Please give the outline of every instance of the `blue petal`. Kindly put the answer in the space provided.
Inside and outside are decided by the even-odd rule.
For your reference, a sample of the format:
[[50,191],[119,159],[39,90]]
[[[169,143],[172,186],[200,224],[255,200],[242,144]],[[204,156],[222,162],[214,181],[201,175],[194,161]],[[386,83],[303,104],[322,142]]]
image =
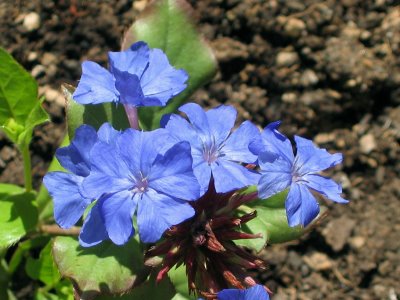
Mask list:
[[77,176],[73,174],[61,172],[51,172],[44,177],[43,181],[50,194],[53,198],[54,204],[54,216],[56,221],[60,226],[62,228],[69,228],[75,224],[76,224],[83,214],[87,206],[90,204],[91,200],[82,196],[80,192],[80,186],[84,177]]
[[281,122],[277,121],[266,126],[261,134],[261,140],[253,142],[250,146],[250,150],[255,154],[259,154],[263,152],[269,152],[278,154],[291,163],[294,159],[293,150],[290,142],[287,137],[280,133],[277,129]]
[[188,77],[187,73],[183,70],[177,70],[170,65],[167,56],[159,49],[151,49],[149,60],[149,65],[140,80],[144,95],[147,98],[143,101],[145,106],[152,105],[145,102],[154,103],[155,100],[159,101],[161,105],[166,105],[167,101],[181,92],[186,88],[185,82],[187,81]]
[[134,186],[135,182],[134,180],[128,177],[129,173],[126,174],[126,177],[122,177],[110,176],[106,173],[94,171],[92,171],[90,175],[84,179],[82,185],[84,194],[93,199],[98,199],[101,195],[109,193],[113,193],[125,190],[129,190]]
[[269,300],[269,295],[265,289],[262,285],[256,285],[246,290],[245,295],[245,300],[251,300],[255,299],[260,300]]
[[94,246],[109,238],[105,228],[104,221],[101,215],[98,205],[96,203],[92,208],[88,214],[83,224],[79,237],[79,241],[81,246],[85,247],[89,247]]
[[190,218],[194,215],[194,210],[187,202],[175,200],[165,195],[158,193],[150,188],[146,193],[144,193],[138,204],[137,220],[138,224],[140,238],[142,242],[149,243],[155,242],[159,240],[164,232],[173,225],[176,225]]
[[56,151],[56,156],[61,165],[66,169],[77,175],[82,176],[87,176],[90,171],[90,152],[93,146],[97,140],[97,134],[94,128],[88,125],[81,125],[75,132],[75,136],[70,145],[66,147],[60,148]]
[[234,289],[225,289],[219,292],[217,296],[219,300],[270,300],[269,295],[265,289],[262,285],[256,285],[246,290]]
[[292,181],[291,167],[290,162],[280,157],[272,163],[266,163],[260,162],[261,170],[261,174],[262,174],[258,183],[258,193],[260,198],[265,199],[270,197],[277,193],[282,191],[289,187]]
[[197,132],[193,126],[185,119],[178,115],[174,114],[169,115],[169,119],[165,126],[166,129],[170,132],[172,136],[176,137],[178,141],[187,141],[190,143],[192,150],[192,154],[199,153],[197,154],[202,155],[202,149],[203,145],[201,140]]
[[165,129],[159,129],[148,132],[144,132],[132,129],[128,129],[118,138],[117,143],[121,157],[125,162],[129,168],[130,172],[137,177],[145,177],[148,175],[152,165],[157,155],[163,155],[175,142]]
[[245,298],[245,290],[237,289],[224,289],[218,293],[217,298],[219,300],[244,300]]
[[331,179],[321,176],[317,174],[308,174],[303,177],[303,179],[307,182],[306,185],[316,191],[333,201],[340,203],[348,203],[349,201],[345,199],[344,199],[339,195],[342,193],[342,189],[340,185],[335,182]]
[[252,153],[249,149],[249,145],[260,133],[256,126],[249,121],[246,121],[241,124],[239,128],[232,133],[226,141],[221,151],[225,155],[224,159],[240,162],[253,163],[257,160],[257,156]]
[[107,102],[117,102],[119,99],[119,94],[115,87],[115,80],[111,73],[106,70],[96,63],[89,61],[87,61],[82,63],[82,75],[79,83],[73,95],[73,99],[77,102],[81,104],[95,104]]
[[187,103],[179,108],[179,112],[180,111],[186,114],[192,125],[196,131],[200,134],[199,138],[208,146],[211,142],[211,138],[207,115],[201,107],[201,106],[195,103]]
[[131,177],[131,173],[128,167],[118,153],[116,147],[100,141],[93,146],[91,153],[92,161],[90,175],[83,181],[83,190],[91,197],[97,199],[104,193],[110,193],[130,188],[132,185]]
[[195,176],[194,176],[192,168],[192,161],[190,145],[186,142],[180,142],[167,151],[164,156],[159,155],[155,160],[148,178],[149,183],[149,187],[157,191],[179,199],[190,200],[195,200],[199,198],[200,194],[200,187]]
[[217,193],[223,193],[242,188],[246,186],[258,184],[257,183],[260,177],[258,173],[252,171],[236,163],[220,159],[216,162],[211,165],[212,169],[212,173],[214,180],[215,188]]
[[233,106],[221,105],[217,107],[209,110],[206,113],[210,130],[210,134],[211,133],[215,140],[215,145],[219,145],[223,143],[229,135],[235,123],[237,112]]
[[140,81],[138,76],[134,74],[131,74],[126,71],[122,72],[115,68],[114,75],[116,79],[115,86],[120,94],[120,101],[122,104],[134,106],[135,107],[142,106],[142,104],[144,97],[142,89],[140,85]]
[[99,129],[97,133],[98,137],[99,140],[104,142],[108,144],[114,145],[116,141],[117,137],[122,133],[120,131],[116,130],[112,127],[110,123],[104,123]]
[[319,172],[334,166],[342,162],[343,156],[339,153],[335,154],[331,154],[326,151],[326,149],[321,149],[315,146],[312,141],[295,135],[295,140],[297,147],[297,153],[295,161],[295,168],[299,175],[303,175],[309,173]]
[[293,227],[298,225],[307,226],[318,215],[319,211],[319,207],[318,203],[314,197],[305,185],[296,183],[292,183],[285,204],[289,226]]
[[102,197],[98,201],[99,209],[103,217],[105,226],[109,237],[115,244],[122,245],[126,243],[134,233],[133,222],[132,220],[139,196],[127,191],[124,191],[113,194],[108,194]]
[[203,158],[197,159],[194,155],[193,160],[194,160],[193,165],[193,171],[200,185],[200,196],[201,196],[208,190],[210,182],[211,176],[211,166],[206,162],[205,162]]
[[131,47],[125,51],[113,52],[108,53],[110,65],[110,71],[114,74],[118,70],[124,72],[128,72],[131,74],[135,75],[140,79],[143,73],[148,66],[149,60],[149,56],[150,50],[146,43],[140,41],[131,45]]

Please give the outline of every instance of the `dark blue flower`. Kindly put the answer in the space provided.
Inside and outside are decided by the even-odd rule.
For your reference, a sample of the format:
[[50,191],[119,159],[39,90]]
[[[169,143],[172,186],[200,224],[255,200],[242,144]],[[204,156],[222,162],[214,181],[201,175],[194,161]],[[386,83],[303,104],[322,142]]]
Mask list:
[[188,76],[185,71],[174,69],[169,63],[167,56],[159,49],[150,49],[145,42],[137,42],[131,46],[128,50],[119,52],[109,52],[109,58],[110,66],[109,71],[94,62],[87,61],[82,64],[82,76],[73,97],[78,103],[85,104],[95,104],[107,102],[115,102],[136,107],[141,106],[162,106],[166,105],[167,101],[181,92],[185,89]]
[[349,202],[341,197],[342,190],[341,186],[332,180],[318,174],[319,172],[334,166],[342,162],[342,154],[330,154],[324,149],[317,148],[312,141],[295,135],[295,140],[297,148],[297,153],[294,157],[292,146],[289,140],[277,130],[280,122],[274,122],[267,126],[264,130],[259,141],[252,144],[250,148],[255,152],[259,154],[259,162],[262,174],[258,184],[258,189],[259,197],[265,199],[290,187],[285,206],[289,225],[293,227],[300,224],[304,226],[308,225],[319,213],[319,206],[311,191],[317,192],[331,200],[340,203],[345,203]]
[[217,298],[219,300],[268,300],[270,299],[269,295],[266,290],[262,285],[256,285],[246,290],[236,289],[225,289],[218,293]]
[[93,127],[86,125],[82,125],[76,130],[74,138],[69,146],[61,148],[56,151],[56,157],[62,166],[72,173],[62,172],[50,172],[44,178],[44,183],[50,194],[53,198],[54,204],[54,216],[57,223],[63,228],[68,228],[74,225],[80,219],[88,205],[94,200],[83,191],[82,186],[82,180],[90,174],[90,152],[95,143],[99,140],[108,143],[112,143],[115,139],[119,132],[115,130],[107,123],[101,127],[97,133]]
[[201,195],[207,191],[211,178],[214,179],[215,188],[218,193],[224,193],[250,185],[254,184],[258,181],[259,175],[252,171],[241,165],[241,163],[254,163],[258,158],[249,149],[249,144],[253,139],[259,135],[259,131],[251,122],[247,121],[243,122],[237,130],[232,133],[231,132],[235,122],[237,113],[235,109],[231,106],[222,105],[206,112],[198,105],[194,103],[189,103],[180,107],[180,111],[186,114],[190,122],[183,118],[177,115],[170,115],[168,120],[164,119],[162,122],[166,123],[165,128],[180,141],[188,141],[191,146],[191,150],[193,158],[193,166],[194,172],[201,186]]
[[122,245],[134,234],[132,216],[137,210],[137,222],[140,239],[144,242],[154,242],[158,240],[166,229],[183,221],[193,216],[194,210],[187,201],[196,200],[199,196],[199,185],[193,173],[190,146],[187,142],[172,143],[170,136],[163,128],[150,132],[144,132],[132,129],[128,129],[117,138],[115,145],[99,142],[94,145],[91,152],[91,171],[89,176],[84,179],[83,184],[84,190],[90,197],[98,200],[84,224],[80,238],[81,244],[85,246],[94,245],[109,237],[115,244]]

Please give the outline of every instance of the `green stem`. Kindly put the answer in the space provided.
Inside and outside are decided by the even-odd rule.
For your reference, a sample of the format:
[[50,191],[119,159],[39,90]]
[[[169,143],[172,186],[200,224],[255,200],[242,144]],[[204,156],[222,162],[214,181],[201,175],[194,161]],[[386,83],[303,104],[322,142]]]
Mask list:
[[28,192],[32,191],[32,183],[31,164],[31,159],[29,151],[29,144],[24,143],[21,148],[23,160],[24,168],[24,176],[25,188],[26,192]]

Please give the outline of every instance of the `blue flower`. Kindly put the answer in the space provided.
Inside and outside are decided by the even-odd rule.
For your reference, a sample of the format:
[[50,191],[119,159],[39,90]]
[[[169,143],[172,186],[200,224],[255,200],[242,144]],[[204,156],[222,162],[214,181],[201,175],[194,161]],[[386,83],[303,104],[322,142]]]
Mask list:
[[85,193],[98,200],[84,224],[80,237],[81,244],[85,246],[94,245],[109,237],[115,244],[120,245],[125,244],[134,233],[132,217],[137,210],[137,222],[140,239],[144,242],[154,242],[158,240],[166,229],[187,219],[194,215],[194,210],[188,202],[199,198],[199,185],[193,173],[190,146],[187,142],[172,143],[170,136],[164,128],[149,132],[144,132],[132,129],[128,129],[117,138],[115,145],[99,142],[94,145],[91,151],[91,172],[83,181],[83,186]]
[[82,186],[83,179],[90,174],[90,152],[95,143],[100,140],[106,143],[112,143],[115,139],[119,132],[115,130],[107,123],[101,127],[97,133],[93,127],[86,125],[82,125],[76,130],[74,138],[69,146],[61,148],[56,151],[56,157],[62,166],[72,173],[62,172],[50,172],[44,178],[44,183],[50,194],[53,198],[54,204],[54,216],[57,223],[63,228],[69,228],[75,224],[81,217],[88,206],[94,199],[89,196],[83,191]]
[[258,189],[259,197],[265,199],[290,187],[289,191],[285,204],[287,215],[289,225],[293,227],[300,224],[304,226],[308,225],[319,213],[319,206],[311,191],[317,192],[331,200],[340,203],[345,203],[349,202],[341,197],[342,190],[341,186],[330,179],[322,176],[317,173],[334,166],[342,162],[342,154],[330,154],[324,149],[317,148],[312,141],[295,135],[295,140],[297,148],[297,153],[294,157],[292,146],[289,140],[277,130],[281,122],[274,122],[267,126],[264,130],[259,141],[253,143],[250,147],[252,151],[259,154],[259,162],[262,174],[258,184]]
[[237,114],[236,110],[231,106],[222,105],[206,112],[198,105],[194,103],[189,103],[180,107],[180,111],[186,114],[190,122],[183,118],[177,115],[170,115],[162,120],[167,130],[180,141],[188,141],[191,146],[191,150],[193,158],[193,166],[194,172],[201,186],[201,195],[207,191],[211,177],[214,180],[215,188],[218,193],[222,193],[227,192],[257,183],[259,176],[257,173],[252,171],[241,165],[241,163],[254,163],[258,158],[249,149],[249,144],[253,139],[259,135],[259,131],[251,122],[246,121],[235,131],[231,133]]
[[270,299],[269,295],[265,289],[262,285],[256,285],[246,290],[236,289],[225,289],[218,293],[217,298],[219,300],[268,300]]
[[136,107],[141,106],[162,106],[166,105],[167,101],[181,92],[185,89],[188,76],[185,71],[174,69],[169,63],[167,56],[159,49],[150,49],[146,43],[142,42],[137,42],[131,46],[128,50],[119,52],[109,52],[109,58],[110,66],[109,71],[94,62],[87,61],[82,64],[82,76],[78,85],[73,95],[74,100],[82,104],[95,104],[107,102],[115,102]]

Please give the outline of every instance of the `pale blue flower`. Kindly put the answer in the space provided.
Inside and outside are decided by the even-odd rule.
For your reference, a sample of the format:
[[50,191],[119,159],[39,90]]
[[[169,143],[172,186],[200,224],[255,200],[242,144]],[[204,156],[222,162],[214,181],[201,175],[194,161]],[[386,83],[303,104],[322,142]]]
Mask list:
[[340,203],[345,203],[349,202],[341,197],[342,190],[341,186],[332,180],[318,174],[319,172],[334,166],[342,162],[342,153],[330,154],[324,149],[317,148],[312,141],[295,135],[297,152],[295,157],[290,141],[277,130],[280,122],[274,122],[267,126],[264,130],[259,141],[252,144],[251,148],[254,152],[259,154],[259,163],[261,170],[261,177],[258,184],[258,192],[260,198],[265,199],[288,188],[290,189],[285,204],[289,226],[301,225],[306,226],[319,214],[319,205],[311,191],[319,193],[331,200]]
[[110,68],[107,70],[96,63],[91,61],[85,61],[82,65],[82,76],[78,85],[73,95],[74,100],[81,104],[95,104],[107,102],[114,102],[136,107],[141,106],[165,106],[168,100],[180,93],[186,88],[186,83],[188,76],[184,70],[177,70],[171,66],[166,55],[159,49],[150,49],[146,43],[142,42],[137,42],[128,49],[124,51],[116,52],[109,52],[109,56]]

